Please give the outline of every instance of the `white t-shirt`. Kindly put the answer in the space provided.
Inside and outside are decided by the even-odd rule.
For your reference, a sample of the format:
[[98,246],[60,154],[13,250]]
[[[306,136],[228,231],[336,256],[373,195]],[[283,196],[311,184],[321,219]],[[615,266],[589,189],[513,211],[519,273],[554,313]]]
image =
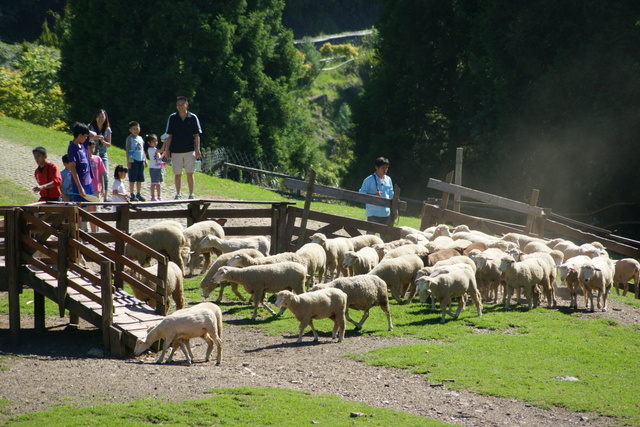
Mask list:
[[[114,193],[123,194],[128,194],[125,185],[124,187],[124,183],[119,180],[114,180],[112,189]],[[123,196],[119,196],[115,194],[112,194],[112,201],[115,202],[127,202],[127,201]]]
[[148,147],[147,152],[148,152],[149,162],[149,168],[158,169],[161,167],[158,164],[158,157],[156,154],[158,150],[157,147]]

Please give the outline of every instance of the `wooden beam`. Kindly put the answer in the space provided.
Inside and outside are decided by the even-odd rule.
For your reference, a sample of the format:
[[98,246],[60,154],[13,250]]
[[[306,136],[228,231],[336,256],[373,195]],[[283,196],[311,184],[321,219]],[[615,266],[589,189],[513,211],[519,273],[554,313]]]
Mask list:
[[484,202],[498,207],[529,215],[541,216],[544,211],[542,208],[530,206],[525,203],[519,202],[513,200],[487,193],[452,184],[447,183],[431,178],[429,178],[428,187],[430,188],[447,192],[454,194],[460,194],[461,196]]

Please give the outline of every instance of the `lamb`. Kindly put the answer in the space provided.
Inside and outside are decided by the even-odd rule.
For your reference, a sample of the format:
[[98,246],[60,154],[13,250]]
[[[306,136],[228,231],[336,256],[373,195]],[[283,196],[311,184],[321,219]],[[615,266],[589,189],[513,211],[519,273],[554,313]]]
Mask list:
[[[184,278],[181,270],[174,262],[169,261],[167,268],[166,293],[171,295],[178,310],[184,308],[186,303],[184,296],[183,282]],[[136,298],[146,303],[150,306],[155,309],[156,305],[156,301],[143,292],[138,288],[132,286],[133,293]],[[147,286],[154,290],[157,288],[156,283],[128,269],[129,274]],[[154,276],[158,276],[158,264],[146,268],[144,269]],[[165,307],[165,313],[169,311],[169,307]]]
[[529,309],[537,306],[538,301],[537,286],[541,285],[543,289],[549,288],[549,275],[543,264],[539,259],[533,258],[517,262],[511,255],[503,255],[499,269],[505,273],[505,279],[508,293],[506,298],[505,309],[508,309],[514,288],[515,289],[523,288],[528,308]]
[[255,249],[261,252],[265,256],[269,255],[270,251],[270,242],[268,238],[264,236],[254,236],[246,238],[221,238],[215,235],[210,234],[202,239],[196,251],[198,253],[204,253],[206,250],[217,249],[223,253],[226,253],[242,249]]
[[347,276],[347,271],[343,266],[344,256],[347,251],[353,250],[353,244],[346,238],[340,237],[329,239],[322,233],[316,233],[311,236],[311,242],[319,244],[326,251],[326,262],[325,277],[329,277],[334,278],[340,275]]
[[439,261],[447,259],[452,257],[461,255],[462,253],[456,249],[450,248],[444,249],[428,254],[423,260],[426,266],[432,266]]
[[160,339],[164,340],[162,353],[156,363],[161,364],[169,346],[173,345],[174,347],[167,361],[170,362],[175,351],[175,345],[179,344],[185,355],[188,364],[191,364],[193,356],[190,349],[184,347],[190,338],[202,337],[208,344],[205,361],[209,361],[211,352],[215,343],[217,350],[216,366],[221,363],[222,347],[221,337],[222,331],[222,315],[218,306],[212,303],[201,303],[192,307],[180,309],[167,316],[157,325],[151,329],[143,340],[138,340],[133,353],[138,356],[148,349],[152,344]]
[[[441,270],[441,267],[447,267],[451,265],[458,264],[466,264],[470,266],[476,275],[476,265],[472,259],[466,256],[461,255],[459,256],[455,256],[448,259],[436,262],[433,266],[429,267],[424,267],[418,271],[415,278],[416,284],[419,278],[425,276],[430,276],[436,272]],[[432,300],[431,309],[435,311],[435,299],[432,295]]]
[[[608,294],[613,283],[613,269],[609,258],[597,257],[592,259],[583,265],[580,270],[579,277],[580,284],[586,292],[590,302],[590,311],[595,312],[593,291],[597,291],[597,307],[604,312],[607,308],[607,300]],[[600,302],[602,297],[602,307]]]
[[[263,257],[264,255],[256,249],[243,249],[231,252],[220,255],[211,266],[201,281],[200,286],[204,298],[208,298],[215,288],[217,283],[213,279],[221,266],[226,266],[228,261],[234,256],[241,253],[246,254],[251,257],[256,258]],[[246,301],[246,298],[237,291],[238,283],[231,283],[232,290],[237,297],[242,301]],[[227,282],[222,282],[220,285],[219,295],[215,302],[220,302],[222,298],[223,292]]]
[[[331,282],[323,284],[318,284],[312,287],[308,292],[313,292],[320,289],[333,288],[339,289],[346,293],[348,306],[345,315],[347,320],[355,325],[356,330],[361,330],[364,322],[368,317],[370,308],[374,306],[380,306],[382,310],[386,314],[388,322],[388,331],[392,331],[393,327],[389,310],[389,303],[387,285],[380,277],[365,274],[352,277],[335,279]],[[349,315],[349,309],[360,310],[364,310],[364,314],[359,323],[351,319]]]
[[379,262],[378,253],[371,247],[365,247],[356,252],[354,251],[350,251],[346,252],[343,263],[343,267],[347,269],[349,276],[352,276],[369,273]]
[[365,247],[371,247],[377,244],[384,244],[383,240],[379,237],[375,235],[370,234],[361,235],[347,238],[351,243],[353,247],[353,251],[357,251]]
[[[421,302],[426,303],[428,298],[432,295],[439,301],[442,311],[442,315],[440,323],[445,323],[445,316],[447,313],[453,317],[457,318],[465,306],[466,302],[465,294],[469,294],[473,300],[476,306],[478,316],[482,316],[483,307],[481,301],[480,295],[477,289],[475,275],[472,268],[467,264],[456,264],[439,268],[437,274],[428,276],[424,276],[417,280],[417,284],[420,300]],[[460,298],[460,302],[457,311],[454,315],[450,309],[450,305],[453,298]]]
[[318,243],[307,243],[295,252],[302,258],[307,269],[307,287],[313,286],[314,278],[317,274],[317,279],[321,282],[324,277],[326,266],[326,252]]
[[[184,273],[184,268],[182,252],[189,251],[186,240],[181,229],[174,225],[164,221],[149,227],[132,233],[131,237],[151,248],[161,253],[167,254],[170,260],[177,264]],[[149,266],[150,257],[147,253],[127,243],[124,249],[124,255],[129,258],[137,261],[143,266]]]
[[636,299],[640,298],[639,294],[640,288],[639,278],[640,276],[640,264],[636,259],[630,258],[624,258],[616,262],[614,272],[614,281],[618,295],[621,284],[624,286],[623,296],[626,296],[629,286],[628,280],[632,279],[634,280],[635,288],[635,295]]
[[225,236],[224,230],[218,222],[213,220],[206,220],[195,223],[183,231],[183,232],[191,253],[188,261],[185,261],[185,266],[188,262],[189,268],[189,274],[193,274],[193,266],[198,257],[202,254],[205,260],[202,269],[203,272],[208,270],[211,263],[211,252],[213,252],[219,256],[222,252],[214,248],[201,249],[201,251],[198,251],[199,245],[203,238],[209,235],[214,235],[220,238],[224,238]]
[[228,260],[227,265],[240,268],[255,265],[265,265],[288,261],[295,262],[306,266],[305,261],[300,255],[294,252],[284,252],[279,254],[263,257],[259,257],[255,258],[246,253],[237,253]]
[[382,261],[372,270],[368,274],[380,277],[386,284],[393,297],[398,303],[402,303],[402,298],[405,294],[408,287],[409,293],[406,303],[410,303],[415,295],[415,286],[414,282],[417,272],[425,266],[419,255],[411,254],[385,260]]
[[329,288],[298,295],[286,290],[281,291],[276,294],[276,306],[289,309],[300,323],[299,328],[299,335],[297,343],[301,343],[304,330],[308,324],[311,328],[314,336],[314,342],[318,342],[318,335],[313,323],[313,319],[317,319],[330,318],[334,323],[332,334],[333,339],[338,338],[338,342],[342,342],[344,338],[346,321],[345,316],[347,308],[347,294],[341,290],[336,288]]
[[434,229],[434,230],[430,239],[432,241],[438,237],[442,236],[451,237],[452,235],[448,225],[444,224],[438,224]]
[[[534,252],[530,254],[526,254],[522,256],[523,260],[533,259],[538,260],[544,269],[548,279],[541,283],[542,287],[547,299],[548,307],[556,307],[555,289],[554,286],[557,274],[557,265],[555,260],[551,255],[551,253]],[[555,252],[562,254],[561,252],[557,251]]]
[[[585,255],[580,255],[567,259],[564,263],[559,266],[560,278],[568,287],[570,296],[570,306],[568,307],[578,309],[577,296],[577,289],[582,286],[579,281],[579,275],[582,265],[590,261],[591,258]],[[583,294],[585,299],[585,306],[587,303],[587,296],[586,291],[583,290]]]
[[[213,282],[226,281],[233,282],[241,284],[247,293],[251,294],[253,298],[254,309],[251,320],[255,320],[257,316],[258,305],[261,304],[274,316],[275,312],[265,304],[264,299],[266,293],[275,293],[282,290],[291,289],[296,293],[301,295],[304,291],[304,287],[307,270],[304,266],[296,262],[280,262],[282,263],[263,265],[257,265],[241,268],[226,266],[220,268],[213,278]],[[282,315],[282,311],[278,315]]]

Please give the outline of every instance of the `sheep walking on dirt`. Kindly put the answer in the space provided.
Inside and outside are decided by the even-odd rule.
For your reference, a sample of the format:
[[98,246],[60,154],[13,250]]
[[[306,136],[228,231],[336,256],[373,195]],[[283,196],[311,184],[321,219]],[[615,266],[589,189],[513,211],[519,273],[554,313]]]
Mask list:
[[624,258],[616,262],[614,272],[614,284],[615,284],[617,293],[619,294],[620,286],[622,285],[624,290],[622,295],[626,297],[629,287],[629,280],[633,279],[635,286],[635,295],[636,299],[640,298],[640,286],[639,282],[640,272],[640,264],[636,259],[630,258]]
[[296,252],[302,259],[307,269],[307,287],[313,286],[316,276],[319,282],[322,282],[324,277],[327,259],[325,250],[318,243],[307,243],[300,248]]
[[[577,300],[578,296],[578,289],[581,289],[581,285],[579,279],[579,275],[582,265],[590,261],[591,258],[585,255],[578,255],[567,260],[559,266],[559,270],[561,282],[565,283],[569,291],[570,299],[569,307],[576,309],[578,308],[578,304]],[[583,291],[585,306],[587,305],[587,293],[583,288]]]
[[333,339],[338,338],[338,342],[342,342],[344,338],[346,321],[345,316],[347,308],[347,295],[339,289],[333,288],[329,288],[298,295],[286,290],[276,293],[276,306],[289,309],[300,323],[299,328],[299,335],[297,343],[301,343],[304,330],[308,324],[311,328],[314,336],[314,342],[318,342],[318,335],[313,323],[314,319],[330,318],[334,323],[332,334]]
[[368,273],[379,263],[379,259],[377,251],[371,247],[365,247],[357,251],[347,251],[344,256],[343,265],[348,272],[349,277]]
[[209,235],[214,235],[220,238],[224,238],[225,236],[224,230],[218,222],[213,220],[204,220],[196,223],[190,226],[183,231],[187,244],[190,249],[190,253],[189,260],[185,261],[185,265],[189,264],[189,274],[193,274],[193,269],[195,262],[201,254],[205,260],[201,271],[207,271],[211,263],[211,253],[214,253],[219,256],[222,252],[214,248],[199,249],[199,245],[203,238]]
[[319,244],[326,251],[326,263],[325,278],[335,278],[341,275],[343,276],[347,276],[347,271],[343,265],[344,257],[347,251],[353,251],[353,244],[349,239],[342,237],[332,238],[328,238],[322,233],[316,233],[311,236],[311,242]]
[[191,350],[186,348],[185,340],[198,337],[203,338],[208,344],[205,361],[209,361],[215,343],[217,350],[216,366],[220,364],[222,352],[221,334],[222,330],[222,318],[220,308],[212,303],[201,303],[191,307],[179,310],[167,316],[157,325],[151,329],[143,340],[138,340],[133,353],[138,356],[158,340],[164,340],[162,353],[156,363],[161,364],[170,345],[175,345],[168,361],[171,361],[176,345],[180,345],[189,365],[192,361]]
[[[369,309],[374,306],[379,306],[386,315],[388,322],[388,331],[394,330],[393,329],[389,308],[389,301],[386,283],[380,277],[365,274],[356,276],[336,279],[331,282],[323,284],[317,284],[308,291],[313,292],[321,289],[334,288],[339,289],[347,294],[348,307],[345,315],[347,320],[355,325],[356,330],[361,330],[364,322],[369,316]],[[356,322],[349,317],[349,309],[360,310],[365,311],[360,322]]]
[[[454,265],[438,267],[430,276],[422,276],[417,281],[417,285],[420,301],[426,303],[431,295],[440,303],[442,313],[440,323],[445,323],[445,315],[448,314],[453,317],[458,318],[466,304],[466,294],[470,295],[476,306],[478,316],[482,316],[482,312],[483,308],[480,295],[477,288],[475,274],[472,268],[467,264],[454,264]],[[450,310],[451,301],[457,297],[461,301],[455,314]]]
[[422,259],[417,255],[404,255],[399,257],[383,260],[372,270],[367,274],[379,277],[387,283],[387,287],[392,296],[398,303],[402,303],[402,299],[409,289],[409,294],[405,303],[410,303],[415,295],[416,290],[414,281],[417,273],[424,265]]
[[538,289],[548,289],[550,286],[548,272],[539,259],[533,258],[517,262],[511,255],[505,255],[502,259],[499,269],[505,273],[505,279],[507,287],[507,295],[504,309],[509,309],[510,302],[514,289],[519,289],[523,287],[528,309],[537,307],[539,294]]
[[[169,261],[167,268],[166,294],[171,295],[178,310],[184,308],[186,303],[184,296],[183,282],[184,278],[181,269],[173,262]],[[137,287],[131,286],[135,297],[144,302],[155,309],[156,305],[156,301]],[[154,282],[144,277],[140,274],[135,273],[131,270],[127,270],[133,277],[155,291],[157,287]],[[158,263],[150,267],[144,269],[154,276],[158,276]],[[165,309],[165,314],[169,309],[168,305]]]
[[[273,315],[277,314],[264,302],[264,298],[267,293],[275,293],[282,290],[291,289],[296,293],[301,295],[304,291],[304,286],[306,275],[306,268],[301,264],[294,262],[282,262],[282,263],[263,265],[258,265],[241,268],[226,266],[220,268],[213,278],[214,282],[228,281],[238,283],[242,285],[247,293],[251,294],[253,299],[254,309],[251,320],[257,319],[257,311],[260,303]],[[282,309],[278,315],[282,315]]]

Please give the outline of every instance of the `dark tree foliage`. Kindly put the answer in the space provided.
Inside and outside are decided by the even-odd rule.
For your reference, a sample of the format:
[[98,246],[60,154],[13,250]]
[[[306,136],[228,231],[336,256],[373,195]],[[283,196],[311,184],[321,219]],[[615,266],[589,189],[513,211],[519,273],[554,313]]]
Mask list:
[[281,26],[282,0],[268,0],[197,2],[181,0],[169,0],[131,2],[122,0],[69,0],[62,54],[61,82],[71,108],[71,121],[88,121],[95,109],[104,108],[109,112],[117,145],[124,145],[129,120],[141,122],[142,133],[164,133],[168,116],[175,111],[175,96],[184,95],[189,98],[190,110],[197,114],[203,127],[203,147],[226,146],[265,158],[269,163],[281,165],[297,173],[303,173],[310,165],[315,154],[312,144],[308,143],[310,132],[301,126],[300,113],[290,94],[299,74],[301,63],[293,47],[291,33]]
[[45,19],[49,20],[49,24],[53,24],[53,19],[50,13],[61,14],[65,6],[66,0],[4,0],[0,2],[0,41],[7,43],[33,42],[41,35],[43,23]]
[[425,188],[429,177],[441,179],[454,168],[456,147],[464,147],[463,185],[522,201],[527,201],[533,187],[540,190],[539,205],[564,213],[593,211],[614,203],[640,201],[640,178],[636,171],[635,153],[640,139],[640,34],[637,22],[640,17],[640,2],[628,0],[610,2],[603,0],[543,0],[532,2],[504,0],[459,0],[455,1],[385,0],[379,25],[378,54],[379,64],[363,94],[353,107],[357,161],[347,181],[349,188],[357,188],[364,176],[371,172],[374,158],[381,155],[391,159],[390,174],[401,188],[403,195],[420,199],[439,195]]
[[284,26],[293,30],[296,39],[317,36],[321,34],[332,34],[350,31],[362,30],[374,26],[380,13],[382,4],[382,0],[285,0],[286,4],[282,18]]

